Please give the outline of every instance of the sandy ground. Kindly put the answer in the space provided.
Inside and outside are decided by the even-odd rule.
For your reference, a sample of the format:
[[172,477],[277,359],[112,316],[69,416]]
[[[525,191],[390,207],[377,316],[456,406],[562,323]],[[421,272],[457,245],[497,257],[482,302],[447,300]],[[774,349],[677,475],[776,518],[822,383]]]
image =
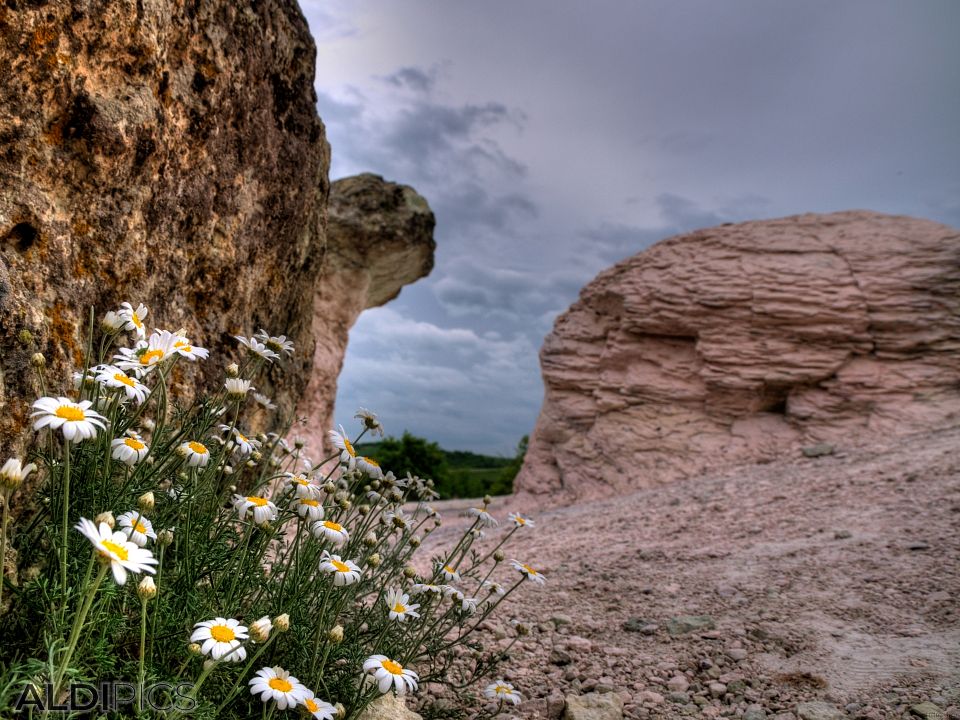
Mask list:
[[[520,505],[534,516],[537,527],[511,541],[506,554],[528,562],[548,576],[546,585],[520,587],[486,637],[492,644],[512,617],[532,622],[533,632],[514,648],[504,676],[522,691],[525,701],[513,714],[523,718],[560,717],[564,696],[594,691],[619,693],[628,718],[733,717],[790,719],[808,715],[798,704],[818,700],[836,708],[840,718],[902,718],[919,702],[932,702],[947,717],[960,718],[960,428],[864,448],[844,449],[824,458],[799,457],[686,480],[626,496],[538,512],[530,498],[501,498],[492,507],[498,518]],[[429,540],[430,547],[449,541],[461,521],[452,520],[465,502],[439,503],[446,522]],[[670,633],[671,617],[708,616],[705,627],[676,635]],[[454,711],[457,701],[443,695],[435,710]],[[429,687],[420,701],[433,702]],[[496,532],[483,545],[496,543]]]

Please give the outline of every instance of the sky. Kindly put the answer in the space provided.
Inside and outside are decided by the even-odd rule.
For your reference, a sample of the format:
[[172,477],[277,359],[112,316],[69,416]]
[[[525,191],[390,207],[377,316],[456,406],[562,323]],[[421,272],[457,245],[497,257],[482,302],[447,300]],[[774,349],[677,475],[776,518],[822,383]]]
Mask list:
[[537,353],[554,320],[598,272],[670,235],[727,222],[858,208],[925,217],[960,227],[960,3],[955,0],[482,0],[300,0],[317,44],[317,105],[332,147],[331,179],[368,171],[411,186],[426,197],[437,217],[435,270],[386,306],[365,311],[352,330],[336,401],[336,419],[348,427],[357,406],[377,410],[390,435],[408,430],[451,448],[511,456],[520,437],[533,431],[543,394]]

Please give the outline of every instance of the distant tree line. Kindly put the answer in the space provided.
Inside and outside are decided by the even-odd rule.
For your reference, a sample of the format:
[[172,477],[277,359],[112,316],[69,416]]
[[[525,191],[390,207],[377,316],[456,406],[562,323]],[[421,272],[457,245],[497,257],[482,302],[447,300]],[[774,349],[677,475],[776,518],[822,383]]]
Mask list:
[[400,438],[389,437],[377,443],[360,443],[357,448],[358,452],[377,461],[385,471],[390,470],[400,477],[410,474],[433,479],[441,498],[478,497],[486,494],[495,495],[510,494],[513,490],[513,482],[522,465],[527,448],[528,436],[521,438],[514,457],[497,457],[465,451],[450,451],[442,449],[438,444],[405,431]]

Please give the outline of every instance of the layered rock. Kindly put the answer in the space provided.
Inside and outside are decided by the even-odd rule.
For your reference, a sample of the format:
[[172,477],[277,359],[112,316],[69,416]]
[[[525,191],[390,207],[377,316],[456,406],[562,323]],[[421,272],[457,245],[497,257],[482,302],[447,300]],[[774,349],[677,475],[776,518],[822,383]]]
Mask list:
[[540,353],[546,396],[517,485],[523,493],[555,494],[558,500],[620,492],[727,465],[767,461],[817,441],[845,446],[878,435],[903,434],[960,421],[960,232],[926,220],[853,211],[720,226],[668,239],[600,274],[582,290],[579,300],[558,318]]
[[426,201],[410,187],[394,183],[372,174],[363,174],[332,182],[329,201],[328,243],[315,302],[313,324],[318,340],[314,356],[314,370],[296,414],[306,422],[293,430],[302,434],[313,457],[318,458],[322,450],[326,430],[332,427],[336,385],[346,349],[349,330],[364,309],[380,306],[397,296],[403,286],[427,275],[433,267],[435,244],[433,237],[435,218]]
[[38,391],[29,361],[35,351],[46,356],[48,389],[66,389],[69,371],[82,364],[89,308],[100,314],[127,299],[150,306],[149,326],[185,329],[192,340],[213,350],[206,378],[222,377],[222,365],[234,351],[233,333],[249,334],[259,327],[291,337],[301,351],[280,375],[258,383],[289,416],[308,379],[313,351],[313,302],[325,245],[324,225],[329,151],[315,105],[315,47],[295,0],[85,2],[70,0],[56,3],[7,2],[0,13],[0,260],[0,458],[20,449],[31,401]]

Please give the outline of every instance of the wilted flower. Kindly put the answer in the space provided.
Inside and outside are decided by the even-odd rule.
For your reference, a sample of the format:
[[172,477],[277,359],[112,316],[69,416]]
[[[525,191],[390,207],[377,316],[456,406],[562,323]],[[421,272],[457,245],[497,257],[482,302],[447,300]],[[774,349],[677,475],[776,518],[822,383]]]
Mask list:
[[30,473],[36,469],[36,465],[32,463],[23,466],[18,458],[9,458],[0,469],[0,490],[7,491],[13,490],[20,486]]

